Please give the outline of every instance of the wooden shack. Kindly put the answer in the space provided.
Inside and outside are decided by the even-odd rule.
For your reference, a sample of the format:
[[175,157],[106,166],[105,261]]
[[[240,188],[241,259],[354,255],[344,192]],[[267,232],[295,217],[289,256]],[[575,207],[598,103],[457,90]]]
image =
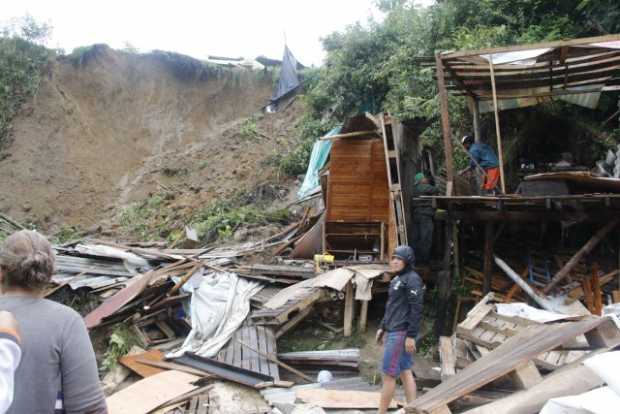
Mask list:
[[347,120],[341,134],[328,138],[333,140],[325,194],[326,215],[323,234],[323,251],[328,251],[340,259],[368,261],[385,261],[392,250],[402,239],[406,242],[406,228],[402,197],[400,193],[399,175],[400,163],[392,134],[392,121],[390,117],[382,115],[378,116],[362,115]]

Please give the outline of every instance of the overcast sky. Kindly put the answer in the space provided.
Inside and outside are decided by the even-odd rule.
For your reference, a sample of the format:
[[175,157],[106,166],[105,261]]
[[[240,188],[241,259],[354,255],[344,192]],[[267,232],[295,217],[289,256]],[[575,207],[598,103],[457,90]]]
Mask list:
[[[50,23],[53,27],[53,34],[48,46],[62,48],[69,52],[75,47],[104,42],[114,48],[123,48],[127,42],[141,51],[157,49],[178,52],[205,59],[208,55],[254,57],[264,55],[274,58],[281,58],[285,32],[287,43],[299,61],[307,65],[320,65],[324,55],[319,38],[358,21],[366,22],[369,16],[379,20],[383,17],[374,6],[374,0],[204,0],[200,1],[180,0],[109,0],[105,1],[71,0],[3,0],[0,9],[0,21],[5,22],[29,13],[38,21]],[[426,5],[434,0],[415,0],[419,4]]]

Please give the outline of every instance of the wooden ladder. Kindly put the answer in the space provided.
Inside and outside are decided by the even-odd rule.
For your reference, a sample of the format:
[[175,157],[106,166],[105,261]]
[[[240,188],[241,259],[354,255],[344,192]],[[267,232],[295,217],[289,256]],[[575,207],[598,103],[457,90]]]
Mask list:
[[407,239],[406,218],[405,218],[400,176],[401,178],[399,153],[396,140],[394,138],[392,117],[387,113],[377,115],[377,117],[381,128],[380,132],[383,140],[390,194],[391,210],[395,221],[397,232],[397,245],[408,245]]

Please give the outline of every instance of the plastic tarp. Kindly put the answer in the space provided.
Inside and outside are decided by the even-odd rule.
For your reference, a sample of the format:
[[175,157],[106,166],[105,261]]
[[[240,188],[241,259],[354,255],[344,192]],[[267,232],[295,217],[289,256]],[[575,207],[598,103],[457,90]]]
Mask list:
[[250,298],[262,288],[260,284],[242,279],[233,273],[223,272],[212,272],[205,275],[201,278],[193,277],[183,289],[192,291],[190,310],[192,330],[180,348],[167,356],[172,358],[180,356],[189,351],[204,357],[214,357],[242,324],[250,311]]
[[[312,193],[320,186],[319,173],[327,161],[332,145],[332,140],[318,140],[314,145],[311,154],[306,174],[302,185],[297,194],[299,199],[302,199]],[[340,133],[342,127],[336,127],[327,133],[326,137],[332,136]]]
[[282,98],[298,88],[301,84],[297,72],[297,63],[296,59],[288,47],[285,46],[279,81],[271,99],[271,103],[274,104]]
[[492,58],[492,64],[509,64],[528,65],[532,65],[536,63],[536,58],[541,55],[550,51],[553,48],[542,48],[540,49],[523,50],[519,51],[498,53],[481,55],[481,57],[490,62]]
[[555,398],[549,400],[540,412],[542,414],[616,414],[620,405],[620,380],[617,373],[620,366],[620,351],[599,354],[585,360],[583,364],[596,373],[608,386],[595,389],[585,393],[577,395]]

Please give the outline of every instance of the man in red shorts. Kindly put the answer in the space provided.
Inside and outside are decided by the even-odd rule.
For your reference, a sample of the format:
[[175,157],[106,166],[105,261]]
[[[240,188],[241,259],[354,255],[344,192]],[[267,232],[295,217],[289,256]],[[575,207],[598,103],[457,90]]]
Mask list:
[[481,187],[482,193],[487,195],[495,193],[500,177],[499,162],[496,154],[492,147],[487,144],[479,142],[474,142],[474,139],[472,135],[465,135],[462,139],[462,143],[469,154],[471,159],[470,166],[460,172],[461,175],[471,170],[474,170],[478,164],[484,171],[484,178]]
[[386,413],[394,395],[397,377],[401,378],[405,392],[407,403],[411,403],[416,397],[416,384],[411,369],[416,348],[416,343],[415,339],[418,333],[422,316],[423,301],[425,288],[422,279],[412,268],[415,262],[414,251],[410,246],[398,246],[392,256],[389,273],[393,276],[390,282],[385,313],[375,338],[384,344],[384,352],[382,368],[383,374],[383,385],[379,410],[380,414]]

